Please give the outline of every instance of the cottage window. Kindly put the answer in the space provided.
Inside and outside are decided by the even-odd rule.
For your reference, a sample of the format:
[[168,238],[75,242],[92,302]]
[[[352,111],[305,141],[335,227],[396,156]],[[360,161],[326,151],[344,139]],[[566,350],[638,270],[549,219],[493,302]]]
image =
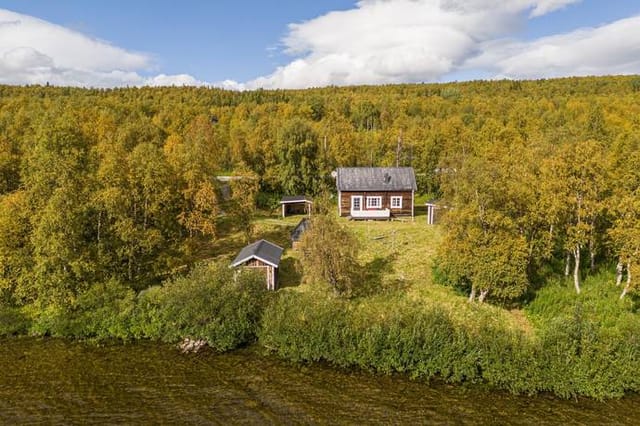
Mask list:
[[391,199],[391,208],[396,209],[401,209],[402,207],[402,196],[392,196]]
[[380,196],[370,196],[366,197],[366,207],[369,208],[381,208],[382,204],[382,197]]

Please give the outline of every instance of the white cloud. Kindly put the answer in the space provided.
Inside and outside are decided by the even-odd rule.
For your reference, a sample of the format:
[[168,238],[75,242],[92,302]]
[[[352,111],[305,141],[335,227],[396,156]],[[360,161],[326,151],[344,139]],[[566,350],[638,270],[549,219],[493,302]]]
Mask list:
[[203,85],[208,84],[184,74],[167,76],[163,74],[153,77],[146,77],[139,73],[152,70],[153,62],[150,55],[126,50],[66,28],[39,19],[0,8],[0,84],[49,84],[68,86],[102,87],[152,85]]
[[466,63],[467,67],[489,69],[509,78],[548,78],[566,76],[574,76],[640,73],[640,15],[595,28],[584,28],[565,34],[551,36],[528,42],[522,42],[507,40],[494,41],[485,46],[482,54]]
[[485,43],[510,34],[525,23],[527,15],[531,17],[540,16],[579,1],[575,0],[512,0],[508,2],[497,0],[361,0],[354,9],[329,13],[306,22],[290,25],[288,34],[283,41],[287,52],[298,57],[290,63],[278,68],[271,74],[247,83],[248,88],[262,87],[269,88],[277,87],[294,88],[329,85],[371,84],[432,81],[461,68],[468,59],[478,54]]
[[208,85],[208,83],[195,79],[193,76],[186,74],[168,75],[162,74],[158,75],[144,80],[144,85],[153,86],[201,86]]
[[53,59],[55,67],[85,70],[109,71],[115,68],[123,70],[132,70],[150,67],[150,60],[147,55],[129,52],[102,41],[96,40],[61,26],[57,25],[29,16],[5,10],[0,9],[0,54],[21,47],[28,47]]
[[537,1],[525,2],[530,4],[529,7],[531,6],[530,17],[538,17],[555,11],[559,9],[562,9],[569,5],[583,1],[581,0],[539,0]]
[[239,91],[246,90],[247,88],[245,84],[232,80],[228,79],[226,80],[214,83],[213,86],[228,90],[235,90]]
[[[290,62],[275,69],[273,73],[245,82],[226,80],[211,84],[187,74],[167,75],[150,75],[155,65],[150,54],[129,51],[60,26],[32,17],[0,9],[0,84],[46,84],[99,87],[162,85],[214,86],[232,90],[263,88],[301,88],[331,85],[381,84],[444,80],[459,75],[479,75],[500,78],[541,78],[566,76],[640,73],[640,15],[593,28],[587,28],[528,41],[513,38],[530,20],[580,2],[573,0],[360,0],[353,9],[331,12],[305,22],[292,24],[283,42],[285,52],[293,56]],[[268,55],[273,56],[272,48],[267,48]]]

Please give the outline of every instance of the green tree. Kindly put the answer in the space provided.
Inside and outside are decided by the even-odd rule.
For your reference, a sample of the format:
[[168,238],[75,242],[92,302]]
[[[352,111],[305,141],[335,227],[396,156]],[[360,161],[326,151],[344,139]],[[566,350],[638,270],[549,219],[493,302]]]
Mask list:
[[253,231],[253,221],[256,210],[256,203],[259,186],[259,177],[253,172],[246,167],[241,166],[235,172],[235,177],[230,183],[231,197],[229,201],[231,212],[238,228],[242,230],[245,236],[247,242],[252,239]]
[[303,194],[314,193],[318,188],[319,178],[317,172],[318,167],[317,158],[318,148],[317,135],[310,125],[301,119],[295,119],[285,124],[279,139],[279,175],[280,185],[283,191],[290,194]]
[[622,140],[615,148],[613,155],[612,193],[608,203],[611,207],[615,218],[609,231],[614,253],[617,257],[616,284],[620,285],[623,277],[623,273],[626,269],[626,282],[621,293],[621,298],[637,287],[637,275],[640,271],[640,170],[637,165],[640,164],[640,147],[637,140],[630,141]]
[[224,150],[218,142],[214,134],[213,125],[208,117],[199,114],[188,125],[184,136],[172,135],[167,139],[164,145],[164,153],[168,162],[172,167],[183,198],[182,210],[179,215],[180,222],[189,232],[192,237],[197,233],[213,238],[216,234],[216,222],[220,209],[216,171],[220,169],[225,157]]
[[550,225],[558,230],[557,236],[561,239],[567,258],[565,274],[569,274],[569,255],[574,259],[573,275],[574,285],[577,294],[581,291],[581,282],[580,269],[583,250],[589,247],[592,253],[590,257],[595,258],[596,239],[599,234],[598,225],[606,211],[606,201],[609,193],[606,159],[602,145],[598,142],[591,140],[574,144],[566,144],[560,147],[557,153],[546,160],[542,170],[544,208],[548,211]]
[[49,117],[50,121],[44,121],[36,137],[35,143],[27,158],[22,175],[25,188],[32,209],[30,242],[33,248],[33,282],[37,290],[38,299],[43,303],[68,303],[92,279],[95,265],[91,240],[92,212],[89,193],[93,190],[92,172],[94,163],[87,142],[80,133],[73,117],[69,114],[58,117]]
[[322,281],[328,283],[337,294],[348,295],[352,293],[354,285],[354,270],[357,270],[358,261],[359,243],[355,236],[345,227],[340,224],[330,208],[323,208],[323,205],[328,205],[327,201],[316,201],[314,214],[311,218],[310,229],[303,234],[300,244],[301,256],[301,262],[305,280],[311,283]]
[[24,191],[19,191],[0,196],[0,304],[22,304],[33,301],[37,296],[32,286],[29,273],[32,268],[32,249],[30,241],[30,234],[31,228],[30,224],[31,210],[29,209],[27,195]]
[[[456,164],[452,167],[442,168],[442,186],[448,204],[453,207],[446,217],[446,234],[442,245],[439,250],[439,268],[452,284],[466,288],[470,291],[469,300],[483,302],[488,295],[501,299],[514,299],[524,293],[529,283],[529,267],[534,264],[544,255],[543,240],[539,231],[540,223],[535,206],[537,195],[530,183],[536,179],[535,162],[522,161],[535,156],[534,150],[526,146],[511,134],[497,126],[491,131],[493,139],[474,146],[462,145],[463,155],[449,152],[457,158],[445,160],[446,164]],[[500,141],[496,135],[505,139]]]
[[20,156],[17,150],[17,144],[11,142],[3,136],[0,136],[0,194],[6,193],[17,189],[19,185]]

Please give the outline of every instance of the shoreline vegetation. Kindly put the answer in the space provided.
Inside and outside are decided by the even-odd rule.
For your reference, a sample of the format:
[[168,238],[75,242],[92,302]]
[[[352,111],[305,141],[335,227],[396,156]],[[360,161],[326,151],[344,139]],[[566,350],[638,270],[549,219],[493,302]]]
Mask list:
[[[640,76],[513,82],[480,82],[235,93],[214,89],[177,88],[100,90],[0,86],[0,336],[24,335],[74,338],[95,341],[140,339],[176,343],[184,339],[202,340],[219,353],[250,345],[293,362],[326,362],[334,366],[455,383],[480,383],[519,394],[550,392],[560,397],[613,398],[640,391],[640,324],[636,281],[640,231]],[[418,177],[418,208],[436,197],[454,207],[439,225],[427,226],[422,208],[413,222],[351,222],[335,217],[335,198],[315,203],[313,225],[298,250],[290,250],[289,233],[300,217],[278,218],[277,201],[282,194],[326,194],[333,184],[330,173],[337,165],[369,166],[413,165]],[[264,238],[287,248],[280,266],[281,289],[269,293],[257,274],[235,274],[227,265],[240,248],[255,238]],[[215,176],[239,176],[221,183]],[[341,242],[340,251],[326,249]]]
[[[562,398],[583,396],[599,399],[618,397],[640,388],[640,379],[634,373],[640,365],[640,325],[632,300],[619,301],[608,270],[587,278],[580,296],[574,294],[571,280],[561,279],[549,284],[522,310],[468,302],[466,296],[448,287],[431,282],[428,272],[412,268],[411,253],[402,256],[402,247],[416,243],[416,252],[430,254],[429,246],[442,238],[439,227],[426,227],[421,223],[349,223],[342,221],[363,242],[375,242],[376,246],[361,253],[360,260],[365,269],[374,269],[367,278],[377,280],[375,287],[346,298],[339,295],[328,285],[287,283],[277,293],[266,291],[260,275],[241,274],[241,281],[235,281],[225,261],[199,264],[189,273],[137,293],[112,281],[80,296],[72,307],[40,310],[32,306],[17,308],[0,307],[0,336],[24,335],[82,339],[91,342],[118,340],[130,342],[142,339],[176,344],[186,337],[205,341],[215,351],[222,352],[250,345],[293,362],[323,362],[341,368],[356,368],[378,374],[402,373],[414,379],[480,384],[518,394],[552,393]],[[256,225],[275,232],[290,229],[295,218],[258,220]],[[289,251],[283,263],[295,263],[299,254]],[[418,286],[417,279],[428,280]]]

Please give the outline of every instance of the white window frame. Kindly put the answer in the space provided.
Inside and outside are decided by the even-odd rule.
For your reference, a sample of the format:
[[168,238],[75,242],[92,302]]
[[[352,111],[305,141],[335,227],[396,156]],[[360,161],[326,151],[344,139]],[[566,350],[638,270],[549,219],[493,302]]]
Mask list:
[[[382,197],[380,196],[367,196],[366,199],[366,208],[369,209],[382,209]],[[372,202],[375,200],[375,203]]]
[[[351,211],[362,211],[363,209],[363,196],[351,196]],[[359,206],[358,210],[354,208],[355,204],[355,200],[358,200]]]
[[[390,205],[391,209],[402,209],[403,203],[403,197],[401,196],[391,196],[390,199]],[[393,202],[395,201],[398,201],[397,205]]]

